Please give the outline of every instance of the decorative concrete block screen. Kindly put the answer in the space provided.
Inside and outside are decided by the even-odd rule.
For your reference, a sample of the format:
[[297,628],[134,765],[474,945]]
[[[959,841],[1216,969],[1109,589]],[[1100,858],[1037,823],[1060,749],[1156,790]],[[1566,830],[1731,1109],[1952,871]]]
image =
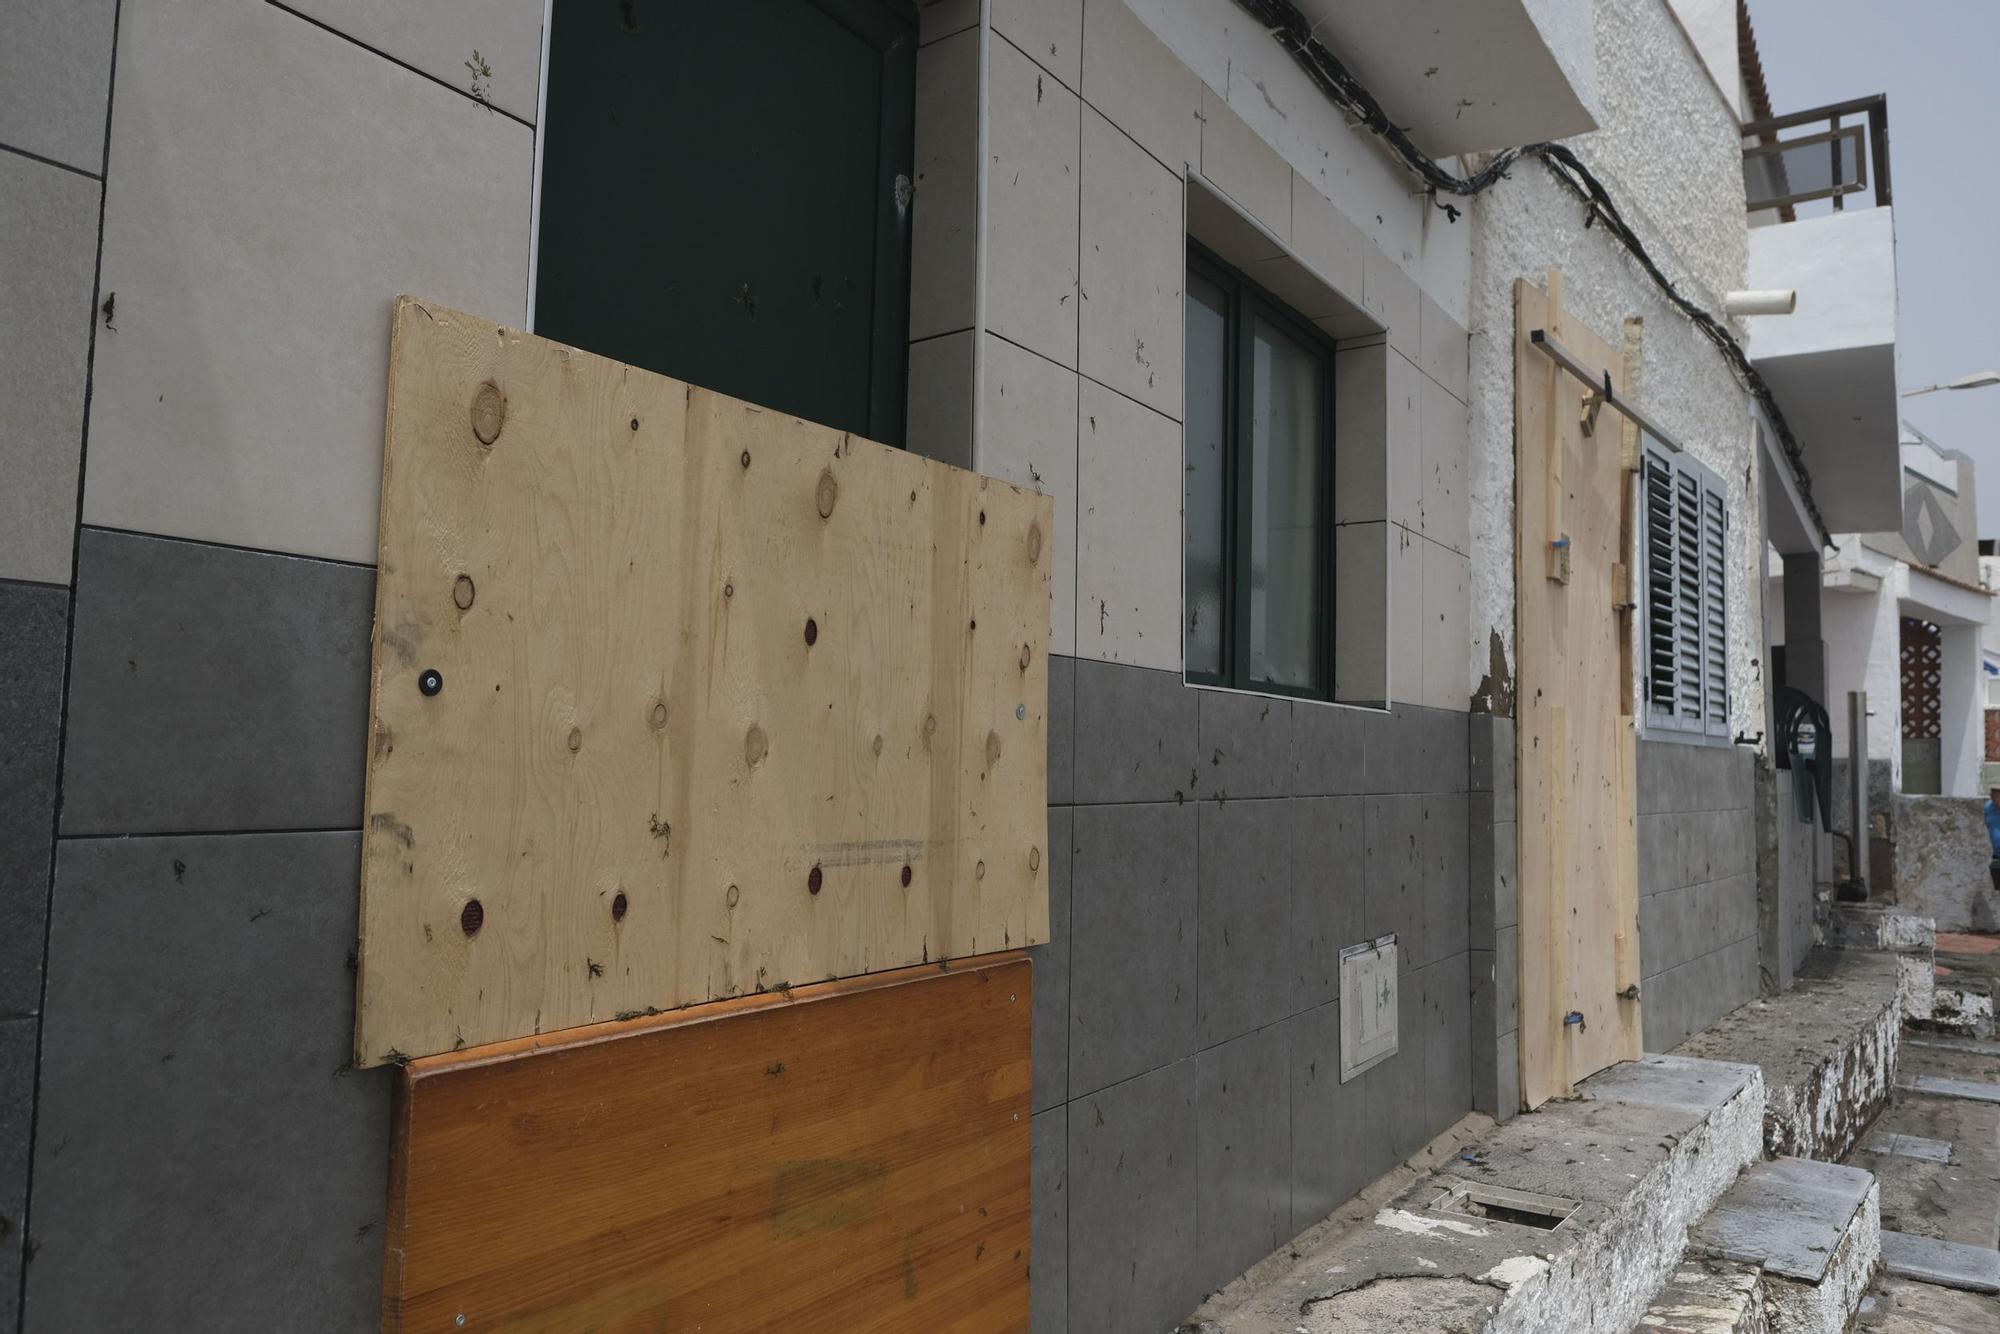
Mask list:
[[356,1064],[371,1065],[670,1007],[1046,941],[1046,668],[1053,510],[1046,497],[410,298],[395,307],[383,476],[356,1022]]

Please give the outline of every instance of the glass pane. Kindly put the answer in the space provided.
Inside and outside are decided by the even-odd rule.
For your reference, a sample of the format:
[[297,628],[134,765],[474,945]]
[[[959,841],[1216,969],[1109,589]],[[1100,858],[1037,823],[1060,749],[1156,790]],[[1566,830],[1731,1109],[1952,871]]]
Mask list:
[[1250,542],[1250,674],[1254,682],[1311,689],[1320,683],[1320,608],[1324,601],[1326,535],[1321,529],[1323,366],[1322,359],[1259,318],[1253,329]]
[[1221,288],[1190,272],[1187,287],[1184,451],[1185,615],[1184,635],[1187,671],[1197,674],[1220,675],[1224,667],[1223,640],[1224,632],[1226,460],[1227,297]]
[[1836,139],[1782,147],[1752,148],[1744,156],[1744,175],[1748,209],[1754,211],[1776,200],[1812,200],[1859,188],[1859,127]]

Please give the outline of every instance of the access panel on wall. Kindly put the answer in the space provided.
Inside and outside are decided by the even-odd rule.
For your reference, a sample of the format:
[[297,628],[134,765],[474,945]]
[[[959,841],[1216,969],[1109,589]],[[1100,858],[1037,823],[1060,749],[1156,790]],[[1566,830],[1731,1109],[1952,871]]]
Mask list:
[[1052,510],[1046,497],[407,297],[395,310],[383,489],[363,871],[356,1061],[364,1066],[692,1003],[1046,941],[1046,673]]

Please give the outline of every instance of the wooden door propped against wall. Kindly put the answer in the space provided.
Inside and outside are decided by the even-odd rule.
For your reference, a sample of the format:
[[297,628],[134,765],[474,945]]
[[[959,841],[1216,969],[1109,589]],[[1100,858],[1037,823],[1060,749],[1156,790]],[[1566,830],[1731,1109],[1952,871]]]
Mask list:
[[1540,329],[1582,363],[1609,377],[1614,394],[1626,388],[1624,360],[1606,341],[1562,313],[1560,273],[1550,272],[1546,293],[1524,281],[1516,284],[1516,583],[1519,960],[1521,1091],[1525,1108],[1572,1093],[1575,1084],[1598,1069],[1642,1055],[1638,975],[1635,734],[1631,705],[1628,633],[1631,502],[1628,472],[1638,453],[1615,413],[1595,413],[1590,391],[1530,339]]

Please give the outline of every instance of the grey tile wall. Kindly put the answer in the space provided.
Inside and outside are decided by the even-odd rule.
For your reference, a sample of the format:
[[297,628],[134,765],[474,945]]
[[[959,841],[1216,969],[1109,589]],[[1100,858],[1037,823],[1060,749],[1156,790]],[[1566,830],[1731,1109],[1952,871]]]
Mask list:
[[1033,1201],[1030,1274],[1031,1328],[1037,1330],[1061,1330],[1067,1327],[1068,1192],[1067,1187],[1068,1159],[1067,1108],[1060,1105],[1032,1116],[1031,1189]]
[[0,12],[0,144],[92,173],[101,172],[118,0],[11,0]]
[[390,1081],[386,1070],[341,1074],[350,1051],[360,835],[358,832],[65,840],[58,857],[30,1224],[34,1249],[25,1307],[29,1330],[131,1328],[136,1317],[160,1329],[359,1329],[373,1326],[380,1301],[381,1223],[386,1200]]
[[[1494,1032],[1474,1027],[1473,875],[1485,869],[1485,974],[1491,982],[1496,898],[1511,927],[1511,843],[1495,873],[1495,766],[1511,787],[1512,739],[1479,770],[1489,787],[1473,793],[1467,714],[1413,707],[1375,712],[1188,687],[1173,673],[1062,656],[1051,659],[1051,847],[1071,839],[1066,912],[1052,876],[1052,943],[1037,948],[1035,1329],[1116,1332],[1169,1328],[1205,1296],[1334,1208],[1473,1106],[1475,1067],[1493,1065]],[[1401,938],[1400,1051],[1347,1084],[1339,1081],[1338,949],[1392,930]],[[1060,1132],[1065,1170],[1050,1162]]]
[[21,1273],[32,1123],[37,1027],[34,1016],[0,1020],[0,1331],[16,1332]]
[[374,574],[364,567],[87,528],[81,536],[62,828],[64,835],[225,830],[358,828],[363,794]]
[[1747,749],[1642,741],[1638,750],[1639,915],[1645,1046],[1650,1051],[1663,1051],[1759,994],[1754,757]]
[[68,592],[63,588],[0,582],[0,1017],[33,1014],[40,1006],[43,940],[54,827],[64,653],[67,632]]
[[1515,725],[1512,719],[1476,713],[1469,718],[1468,877],[1468,969],[1470,984],[1470,1038],[1471,1094],[1474,1107],[1504,1120],[1519,1111],[1518,1046],[1517,854]]

